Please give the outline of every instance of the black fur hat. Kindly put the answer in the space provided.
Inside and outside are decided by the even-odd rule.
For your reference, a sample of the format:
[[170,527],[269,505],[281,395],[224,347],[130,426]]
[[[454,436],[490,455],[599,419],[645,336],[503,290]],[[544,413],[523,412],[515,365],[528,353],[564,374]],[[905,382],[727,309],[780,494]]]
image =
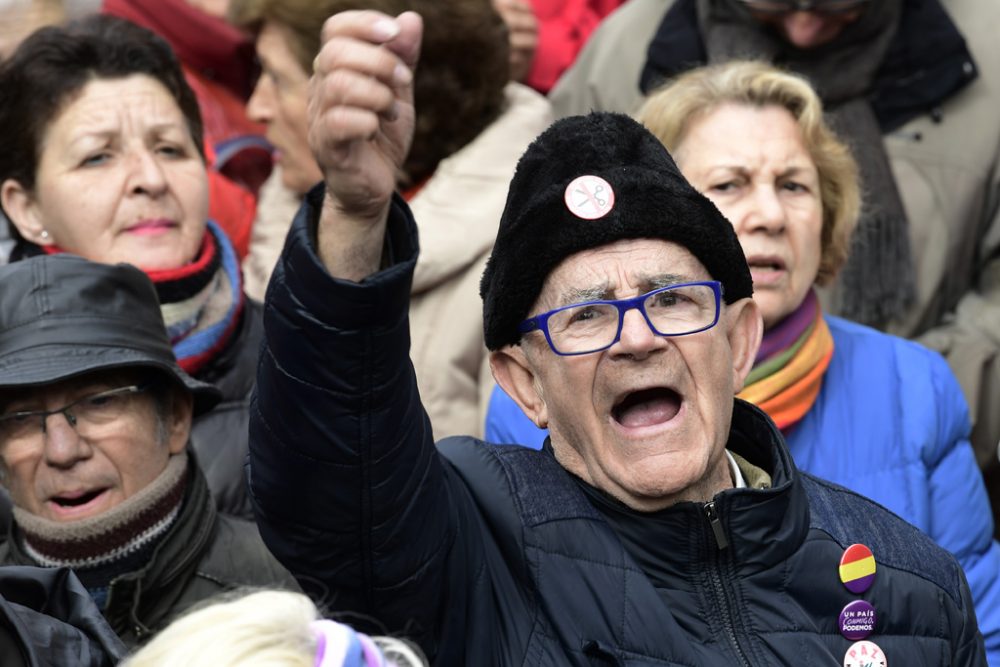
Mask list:
[[518,163],[500,223],[497,239],[481,281],[480,293],[484,301],[484,331],[487,348],[494,350],[519,341],[518,324],[528,316],[548,274],[571,254],[624,239],[643,238],[664,239],[686,247],[723,286],[726,304],[752,295],[752,282],[746,260],[732,226],[711,203],[685,180],[668,152],[654,136],[632,118],[618,113],[594,112],[557,121],[530,145]]

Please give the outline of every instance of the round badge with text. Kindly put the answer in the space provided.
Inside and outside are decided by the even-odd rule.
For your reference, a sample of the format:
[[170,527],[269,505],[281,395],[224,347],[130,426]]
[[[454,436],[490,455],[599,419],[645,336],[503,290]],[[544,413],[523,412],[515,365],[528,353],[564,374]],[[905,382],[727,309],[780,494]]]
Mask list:
[[601,177],[593,175],[583,175],[570,182],[564,193],[565,205],[570,212],[581,219],[591,220],[598,219],[605,216],[613,209],[615,201],[615,194],[610,184]]
[[870,549],[862,544],[854,544],[846,549],[841,559],[839,567],[839,575],[846,588],[853,593],[860,594],[868,590],[873,585],[876,569],[876,562]]
[[887,660],[884,654],[878,645],[870,641],[859,641],[851,645],[847,651],[844,658],[843,667],[887,667]]
[[855,600],[846,605],[839,616],[839,626],[841,634],[846,638],[853,641],[865,639],[874,632],[876,620],[876,613],[874,607],[865,600]]

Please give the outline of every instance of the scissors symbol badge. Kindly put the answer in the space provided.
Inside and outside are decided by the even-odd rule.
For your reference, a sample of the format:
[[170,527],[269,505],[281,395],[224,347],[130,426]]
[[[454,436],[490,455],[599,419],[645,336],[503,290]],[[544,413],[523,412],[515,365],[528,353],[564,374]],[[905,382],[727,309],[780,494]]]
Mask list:
[[614,205],[614,192],[610,184],[602,178],[592,175],[584,175],[575,179],[567,186],[564,197],[568,210],[579,218],[590,220],[601,218],[611,211]]

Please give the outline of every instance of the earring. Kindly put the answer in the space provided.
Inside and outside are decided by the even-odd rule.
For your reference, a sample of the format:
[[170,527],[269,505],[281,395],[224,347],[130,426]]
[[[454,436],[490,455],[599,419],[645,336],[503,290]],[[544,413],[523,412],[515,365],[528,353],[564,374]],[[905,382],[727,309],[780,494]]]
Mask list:
[[42,240],[49,240],[50,236],[49,232],[48,231],[43,229],[40,233],[40,236]]

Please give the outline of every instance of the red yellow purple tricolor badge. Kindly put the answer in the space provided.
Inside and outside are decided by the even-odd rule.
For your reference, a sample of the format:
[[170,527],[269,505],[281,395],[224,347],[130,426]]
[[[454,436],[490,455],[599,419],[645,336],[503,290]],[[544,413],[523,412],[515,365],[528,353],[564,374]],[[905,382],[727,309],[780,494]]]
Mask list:
[[841,559],[839,569],[840,579],[848,590],[857,594],[863,593],[870,588],[874,580],[876,568],[876,562],[870,549],[862,544],[854,544],[846,549]]

